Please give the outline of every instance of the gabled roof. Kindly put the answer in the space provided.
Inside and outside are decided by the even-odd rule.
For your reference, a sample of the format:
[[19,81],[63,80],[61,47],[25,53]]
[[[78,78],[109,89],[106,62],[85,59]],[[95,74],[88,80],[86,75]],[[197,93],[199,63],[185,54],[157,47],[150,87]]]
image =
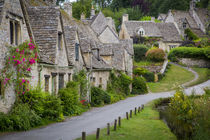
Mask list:
[[53,7],[48,7],[44,6],[46,7],[29,7],[27,8],[31,26],[35,40],[35,41],[39,47],[39,53],[41,62],[52,64],[55,64],[56,54],[57,37],[58,31],[57,32],[58,26],[58,22],[60,14],[59,10],[57,8]]
[[4,4],[4,0],[0,0],[0,25],[3,17],[3,10]]
[[175,22],[178,23],[179,28],[180,27],[182,27],[182,20],[186,20],[185,19],[188,21],[190,28],[199,28],[196,22],[195,21],[190,15],[189,11],[184,11],[176,10],[172,10],[172,12]]
[[113,68],[111,66],[106,63],[103,59],[98,60],[94,55],[92,58],[92,68],[95,69],[105,69],[110,70]]
[[124,22],[128,32],[130,36],[135,36],[140,28],[143,28],[145,32],[145,36],[152,37],[160,37],[162,36],[160,31],[156,25],[155,27],[155,23],[150,21],[127,21],[125,22]]
[[201,21],[206,28],[208,27],[210,20],[210,11],[207,9],[198,8],[197,10],[196,8],[196,12]]
[[163,13],[159,14],[158,18],[161,18],[163,21],[165,19],[167,15],[165,14],[161,14]]
[[168,42],[175,41],[182,41],[182,40],[178,32],[176,27],[175,27],[174,23],[156,23],[156,25],[159,29],[162,35],[163,39],[163,41],[170,41]]
[[91,27],[98,36],[104,29],[108,23],[107,24],[107,19],[106,18],[101,11],[100,11],[98,15],[92,19]]

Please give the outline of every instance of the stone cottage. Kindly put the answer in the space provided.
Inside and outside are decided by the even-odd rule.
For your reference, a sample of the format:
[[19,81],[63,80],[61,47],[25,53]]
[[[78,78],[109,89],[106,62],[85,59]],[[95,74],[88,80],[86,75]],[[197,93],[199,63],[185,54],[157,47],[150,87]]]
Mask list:
[[174,23],[179,33],[182,37],[185,37],[184,30],[185,32],[185,29],[189,28],[196,34],[200,37],[201,37],[205,36],[206,30],[208,27],[209,29],[210,13],[208,9],[198,8],[195,7],[196,3],[195,1],[191,1],[190,4],[190,10],[188,11],[173,10],[169,10],[169,11],[165,19],[164,20],[165,23]]
[[129,21],[128,19],[128,15],[126,14],[124,15],[123,16],[123,20],[121,28],[119,35],[120,39],[131,39],[135,40],[136,37],[145,37],[156,38],[160,48],[166,51],[167,51],[180,45],[182,41],[180,36],[174,24],[172,23],[157,23],[150,21]]
[[[124,72],[132,76],[133,62],[133,45],[131,40],[120,40],[116,32],[113,20],[110,18],[106,18],[101,12],[96,15],[93,8],[91,14],[91,19],[84,19],[81,21],[75,20],[72,16],[72,7],[71,3],[65,3],[62,11],[57,5],[55,0],[47,0],[43,1],[39,0],[0,0],[0,47],[2,51],[0,53],[0,70],[4,65],[4,59],[8,50],[7,51],[7,46],[15,46],[31,38],[34,40],[39,50],[39,62],[33,67],[32,72],[33,77],[30,82],[32,86],[41,86],[43,90],[52,94],[57,94],[58,90],[64,87],[67,82],[72,80],[72,75],[83,69],[87,71],[88,80],[90,81],[92,85],[106,89],[109,78],[110,71],[113,69]],[[7,88],[5,93],[0,92],[0,98],[2,94],[6,94],[4,98],[0,99],[0,111],[4,112],[8,112],[15,100],[15,92],[13,86]],[[97,23],[102,25],[99,29]]]

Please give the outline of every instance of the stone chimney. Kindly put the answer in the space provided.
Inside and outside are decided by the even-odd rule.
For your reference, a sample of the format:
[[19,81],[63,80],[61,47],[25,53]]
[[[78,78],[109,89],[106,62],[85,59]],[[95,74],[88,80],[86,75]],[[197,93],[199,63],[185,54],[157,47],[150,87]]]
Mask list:
[[92,19],[95,15],[95,10],[93,4],[92,6],[90,19]]
[[56,5],[56,1],[58,0],[43,0],[44,2],[51,6],[55,6]]
[[113,29],[115,29],[115,27],[113,19],[110,17],[105,18],[107,19],[108,25],[110,27]]
[[68,13],[69,16],[72,17],[72,3],[70,2],[65,2],[63,6],[65,12]]
[[192,0],[190,3],[190,10],[195,10],[196,6],[196,4],[194,0]]
[[80,19],[81,21],[86,19],[85,15],[86,14],[82,13]]
[[124,14],[122,18],[122,22],[128,21],[129,19],[129,15],[128,14]]
[[155,17],[151,17],[151,22],[155,22]]

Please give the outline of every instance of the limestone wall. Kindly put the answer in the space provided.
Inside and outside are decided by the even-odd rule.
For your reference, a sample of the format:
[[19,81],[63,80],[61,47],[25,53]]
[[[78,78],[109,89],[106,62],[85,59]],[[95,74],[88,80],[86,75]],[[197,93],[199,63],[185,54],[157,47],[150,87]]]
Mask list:
[[91,82],[94,86],[99,87],[100,84],[101,86],[105,91],[107,88],[107,83],[109,79],[110,71],[93,71],[91,75],[91,77],[95,78],[95,82],[92,80]]
[[182,58],[178,60],[180,61],[179,62],[183,64],[188,66],[189,67],[196,66],[202,68],[210,68],[210,61],[202,59],[198,59],[186,58]]

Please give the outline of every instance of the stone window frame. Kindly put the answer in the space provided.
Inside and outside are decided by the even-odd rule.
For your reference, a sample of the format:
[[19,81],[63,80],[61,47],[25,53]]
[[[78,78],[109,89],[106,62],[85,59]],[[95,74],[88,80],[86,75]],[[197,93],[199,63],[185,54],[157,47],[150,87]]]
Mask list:
[[[64,84],[65,80],[64,77],[65,73],[59,73],[58,76],[59,76],[58,87],[59,89],[58,90],[62,89],[62,87],[63,89],[65,85]],[[61,81],[60,82],[60,77],[62,77],[62,83],[60,83]],[[63,85],[60,85],[61,84]]]
[[45,92],[49,92],[49,87],[50,75],[44,75],[45,79]]
[[57,90],[57,73],[52,73],[54,72],[51,73],[52,77],[52,94],[56,94]]
[[69,83],[72,79],[72,73],[68,73],[68,81]]
[[176,45],[169,45],[170,50],[177,47]]
[[145,30],[143,28],[139,28],[138,33],[137,31],[138,35],[143,36],[145,35]]
[[99,87],[102,87],[103,83],[102,82],[103,78],[101,77],[99,77]]

